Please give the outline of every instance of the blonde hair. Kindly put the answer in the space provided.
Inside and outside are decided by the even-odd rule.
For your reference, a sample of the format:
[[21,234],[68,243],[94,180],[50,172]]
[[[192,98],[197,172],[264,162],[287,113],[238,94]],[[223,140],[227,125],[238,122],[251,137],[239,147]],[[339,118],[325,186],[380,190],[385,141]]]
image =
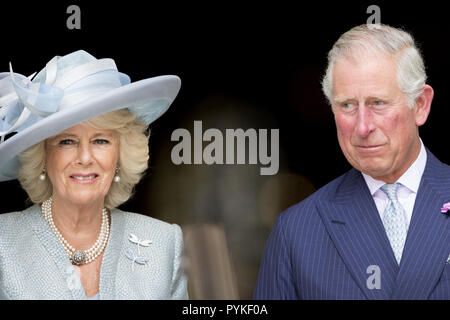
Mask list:
[[[139,182],[148,166],[149,153],[148,140],[148,136],[146,133],[146,124],[136,119],[135,115],[131,113],[126,109],[123,109],[105,114],[83,122],[97,129],[105,129],[114,130],[118,133],[119,139],[119,151],[120,181],[112,183],[108,192],[105,198],[105,206],[108,208],[114,208],[125,202],[131,197],[135,185]],[[44,140],[26,150],[19,155],[21,166],[18,171],[18,179],[24,189],[33,203],[41,203],[46,200],[52,195],[53,189],[50,179],[40,180],[39,177],[42,173],[44,169],[46,161],[45,140]]]

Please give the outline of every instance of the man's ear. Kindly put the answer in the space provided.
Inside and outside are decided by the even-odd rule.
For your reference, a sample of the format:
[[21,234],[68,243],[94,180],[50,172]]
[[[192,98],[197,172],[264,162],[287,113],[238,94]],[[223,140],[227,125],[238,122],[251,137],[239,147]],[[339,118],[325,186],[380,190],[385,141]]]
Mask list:
[[423,92],[416,100],[414,108],[415,112],[415,115],[416,125],[419,126],[423,125],[426,121],[430,112],[431,104],[434,96],[434,92],[433,88],[429,85],[425,84],[423,87]]

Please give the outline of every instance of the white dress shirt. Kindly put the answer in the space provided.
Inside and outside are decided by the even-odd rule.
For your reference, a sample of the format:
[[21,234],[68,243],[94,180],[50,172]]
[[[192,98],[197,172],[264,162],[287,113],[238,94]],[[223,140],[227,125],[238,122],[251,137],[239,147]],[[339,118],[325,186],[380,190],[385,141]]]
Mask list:
[[[408,227],[410,223],[415,201],[420,183],[427,161],[427,155],[422,140],[420,140],[421,144],[421,148],[418,156],[412,165],[408,169],[396,182],[400,184],[397,193],[398,200],[405,210],[407,218]],[[366,183],[375,202],[376,206],[381,218],[383,218],[383,214],[389,200],[386,194],[380,189],[385,183],[385,181],[377,180],[366,174],[362,173]]]

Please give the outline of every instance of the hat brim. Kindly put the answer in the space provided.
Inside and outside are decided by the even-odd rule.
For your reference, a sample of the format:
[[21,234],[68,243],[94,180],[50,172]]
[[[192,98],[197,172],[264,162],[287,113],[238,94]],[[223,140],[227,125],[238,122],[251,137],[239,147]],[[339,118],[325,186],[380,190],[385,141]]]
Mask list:
[[[54,113],[19,132],[7,140],[0,144],[0,182],[16,179],[18,162],[17,155],[35,144],[59,133],[77,124],[95,117],[102,114],[121,109],[128,108],[136,104],[142,105],[145,101],[145,109],[139,111],[146,114],[143,118],[148,125],[155,120],[165,112],[173,101],[180,90],[181,80],[177,76],[169,75],[165,75],[146,79],[134,82],[117,88],[66,109]],[[167,102],[161,107],[161,103],[151,103],[163,101]]]

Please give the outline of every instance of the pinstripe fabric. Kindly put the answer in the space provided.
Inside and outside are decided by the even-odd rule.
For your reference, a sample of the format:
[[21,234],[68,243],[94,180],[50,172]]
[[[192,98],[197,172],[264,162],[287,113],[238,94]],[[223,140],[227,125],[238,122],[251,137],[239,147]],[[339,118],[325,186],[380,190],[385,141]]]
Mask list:
[[[255,299],[450,299],[450,264],[445,264],[450,252],[450,218],[440,213],[441,204],[450,201],[450,167],[440,162],[428,151],[427,163],[419,189],[400,265],[398,265],[376,207],[361,173],[353,169],[325,186],[300,203],[288,209],[279,215],[268,241],[263,257],[254,296]],[[368,266],[379,266],[381,287],[370,289],[367,285],[368,278],[373,274],[367,271]]]

